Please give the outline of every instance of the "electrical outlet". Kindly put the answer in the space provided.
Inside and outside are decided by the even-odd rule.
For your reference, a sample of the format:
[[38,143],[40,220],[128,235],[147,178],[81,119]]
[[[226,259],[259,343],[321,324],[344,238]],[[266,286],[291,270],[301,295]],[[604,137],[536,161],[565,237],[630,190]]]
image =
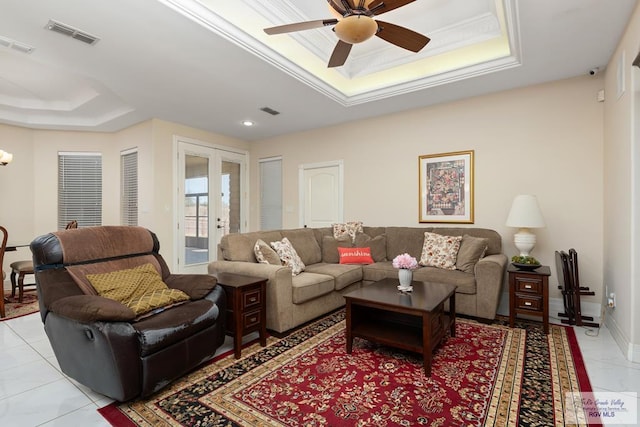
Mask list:
[[610,308],[615,308],[616,306],[616,298],[615,293],[610,293],[608,297],[607,306]]

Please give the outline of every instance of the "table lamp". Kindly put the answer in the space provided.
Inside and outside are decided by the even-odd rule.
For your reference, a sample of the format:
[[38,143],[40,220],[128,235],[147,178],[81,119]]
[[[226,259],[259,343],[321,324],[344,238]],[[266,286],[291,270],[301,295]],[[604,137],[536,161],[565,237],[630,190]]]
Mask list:
[[536,236],[528,229],[533,228],[541,228],[545,226],[544,220],[535,195],[517,195],[514,200],[506,222],[506,226],[519,228],[519,230],[514,236],[514,243],[516,247],[520,252],[520,256],[528,256],[535,246],[536,240]]

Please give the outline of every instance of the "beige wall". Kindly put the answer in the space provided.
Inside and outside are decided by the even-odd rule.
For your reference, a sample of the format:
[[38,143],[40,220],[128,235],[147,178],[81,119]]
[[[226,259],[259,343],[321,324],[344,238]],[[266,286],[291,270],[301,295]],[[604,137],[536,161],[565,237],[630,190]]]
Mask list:
[[[159,120],[150,120],[115,133],[53,131],[29,129],[12,126],[0,125],[0,149],[14,153],[14,161],[9,165],[0,169],[0,189],[8,202],[1,211],[0,223],[8,229],[10,234],[10,243],[19,242],[29,243],[35,237],[57,229],[57,156],[59,151],[86,151],[103,153],[103,225],[120,224],[120,151],[132,148],[138,148],[139,184],[139,224],[156,232],[161,243],[161,251],[171,266],[174,245],[175,215],[173,204],[174,173],[173,150],[173,136],[178,135],[195,139],[205,144],[222,145],[249,150],[247,142]],[[32,256],[26,247],[16,252],[7,253],[4,264],[5,272],[10,263],[18,259],[27,259]]]
[[[418,226],[418,155],[475,149],[475,226],[495,229],[502,234],[504,250],[510,256],[517,254],[512,242],[513,230],[504,225],[514,195],[531,193],[537,195],[548,227],[536,231],[538,243],[532,254],[543,263],[552,267],[554,274],[550,281],[551,297],[561,298],[556,285],[554,251],[574,247],[580,255],[582,280],[598,293],[586,301],[599,303],[601,298],[602,269],[603,105],[596,100],[597,91],[603,88],[603,78],[585,76],[461,101],[297,134],[288,135],[253,143],[251,176],[258,177],[258,159],[282,155],[285,211],[283,222],[285,227],[298,227],[298,168],[300,164],[343,159],[345,171],[345,220],[362,220],[368,225]],[[258,207],[257,177],[252,180],[252,206]],[[255,208],[251,213],[251,228],[257,229],[259,213]]]
[[[607,325],[628,358],[640,362],[640,334],[638,310],[640,303],[640,190],[636,184],[640,181],[640,156],[638,148],[640,144],[640,126],[637,122],[640,113],[640,102],[633,103],[638,96],[638,79],[634,82],[632,78],[633,74],[638,74],[637,68],[632,68],[631,64],[637,55],[640,44],[640,11],[637,6],[635,11],[617,49],[612,56],[607,68],[605,89],[606,97],[604,117],[604,223],[604,233],[605,237],[603,249],[604,265],[604,281],[610,292],[616,292],[617,308],[607,311]],[[626,60],[624,71],[624,93],[618,99],[618,69],[619,59],[624,53]],[[636,129],[634,130],[634,116],[636,121]]]

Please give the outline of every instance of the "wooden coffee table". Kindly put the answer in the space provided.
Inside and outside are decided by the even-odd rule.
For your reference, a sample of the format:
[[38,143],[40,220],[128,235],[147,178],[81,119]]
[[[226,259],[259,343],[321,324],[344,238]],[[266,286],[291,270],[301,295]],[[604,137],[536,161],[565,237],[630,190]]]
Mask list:
[[[451,336],[455,336],[455,290],[457,286],[430,282],[412,282],[413,292],[405,294],[398,291],[397,287],[399,283],[397,279],[385,279],[345,294],[346,304],[346,352],[351,355],[353,338],[358,337],[382,344],[422,354],[424,369],[427,376],[431,375],[432,352],[442,340],[448,328]],[[444,303],[449,299],[449,313],[444,312]]]

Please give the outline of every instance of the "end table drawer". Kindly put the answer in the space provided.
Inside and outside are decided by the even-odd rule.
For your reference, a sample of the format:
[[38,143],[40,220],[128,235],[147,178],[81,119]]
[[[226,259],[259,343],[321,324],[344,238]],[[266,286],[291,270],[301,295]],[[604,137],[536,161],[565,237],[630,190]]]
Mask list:
[[525,292],[540,295],[542,294],[542,285],[541,281],[537,280],[529,280],[518,278],[516,281],[516,292]]
[[256,310],[258,311],[254,311],[247,313],[243,313],[243,324],[242,326],[244,331],[253,328],[260,326],[261,322],[260,323],[261,317],[261,310]]
[[516,305],[518,309],[522,309],[534,311],[542,311],[542,298],[536,297],[517,295],[516,298]]
[[261,303],[261,294],[260,289],[255,289],[255,290],[244,292],[242,296],[243,299],[242,304],[243,309],[245,308],[249,308],[253,306],[260,305]]

